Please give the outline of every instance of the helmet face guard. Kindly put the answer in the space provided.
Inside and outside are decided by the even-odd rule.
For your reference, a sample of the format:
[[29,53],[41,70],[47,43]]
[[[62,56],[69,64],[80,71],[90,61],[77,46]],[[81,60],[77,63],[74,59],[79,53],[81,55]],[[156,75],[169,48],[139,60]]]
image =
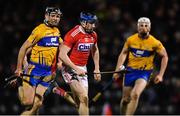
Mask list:
[[48,18],[46,17],[44,21],[45,24],[49,26],[57,26],[59,23],[59,21],[52,21],[52,19],[48,19],[53,15],[59,15],[60,18],[62,15],[62,13],[59,8],[55,7],[47,7],[45,11],[45,14],[49,16]]
[[[140,17],[138,20],[137,27],[138,25],[138,31],[139,35],[143,38],[147,38],[147,37],[149,34],[151,26],[151,22],[149,18],[145,17]],[[143,25],[144,25],[144,26],[143,27]]]
[[147,23],[149,27],[151,26],[151,22],[149,18],[145,17],[142,17],[138,19],[138,25],[141,23]]
[[47,7],[45,13],[50,15],[52,13],[56,13],[62,15],[62,13],[59,8],[55,7]]
[[83,27],[85,31],[85,32],[90,33],[92,33],[94,28],[95,28],[95,26],[98,20],[97,16],[93,14],[84,12],[81,12],[80,15],[80,22],[82,23],[86,23],[87,26],[87,23],[94,25],[91,29],[84,27]]

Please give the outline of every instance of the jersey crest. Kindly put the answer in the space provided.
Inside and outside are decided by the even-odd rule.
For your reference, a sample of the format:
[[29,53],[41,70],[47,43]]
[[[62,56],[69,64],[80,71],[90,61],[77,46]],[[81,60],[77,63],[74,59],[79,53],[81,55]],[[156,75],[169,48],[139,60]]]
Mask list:
[[78,50],[81,51],[89,51],[94,44],[92,43],[79,43],[78,46]]

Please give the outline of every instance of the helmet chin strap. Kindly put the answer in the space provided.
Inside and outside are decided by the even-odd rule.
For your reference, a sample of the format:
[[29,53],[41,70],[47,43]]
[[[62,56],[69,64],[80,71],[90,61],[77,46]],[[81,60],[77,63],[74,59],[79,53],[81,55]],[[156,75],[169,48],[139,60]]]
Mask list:
[[44,22],[48,27],[49,25],[49,24],[47,20],[45,19],[44,18]]
[[48,23],[49,21],[45,19],[44,20],[45,25],[49,26],[50,27],[57,27],[57,25],[50,25],[52,24]]

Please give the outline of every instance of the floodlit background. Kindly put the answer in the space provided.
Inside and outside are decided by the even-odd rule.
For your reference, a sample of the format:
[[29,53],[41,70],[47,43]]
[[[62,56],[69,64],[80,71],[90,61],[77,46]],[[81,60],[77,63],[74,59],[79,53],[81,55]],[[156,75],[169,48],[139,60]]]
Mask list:
[[[180,70],[179,72],[180,66],[180,22],[180,0],[48,0],[1,0],[0,3],[0,79],[0,114],[19,114],[22,112],[22,108],[18,99],[17,88],[3,88],[5,78],[11,75],[15,70],[18,52],[21,46],[30,34],[33,29],[43,21],[44,17],[44,12],[47,5],[54,5],[60,8],[63,13],[63,17],[59,27],[63,37],[67,31],[79,23],[79,13],[82,11],[89,11],[95,13],[99,19],[98,26],[96,30],[98,34],[98,44],[100,51],[100,63],[101,71],[105,71],[114,70],[117,62],[118,56],[127,37],[136,32],[136,23],[138,18],[144,16],[151,18],[152,25],[151,34],[160,40],[166,48],[169,56],[169,62],[164,79],[163,83],[149,86],[143,93],[140,99],[139,105],[135,114],[180,114]],[[114,114],[119,114],[119,105],[122,94],[121,89],[122,78],[118,81],[113,83],[113,84],[102,96],[97,102],[90,106],[90,114],[95,114],[102,115],[107,109]],[[40,110],[40,114],[62,114],[66,115],[71,114],[77,114],[76,109],[62,98],[51,93],[44,102],[43,106]],[[110,80],[112,75],[108,74],[109,75],[102,75],[102,81],[99,83],[94,82],[92,75],[89,75],[89,97],[90,99]],[[63,82],[59,75],[58,81],[61,87],[68,91],[69,91],[69,87]],[[93,71],[92,59],[90,59],[88,66],[89,72]],[[157,71],[160,63],[160,58],[156,57],[157,62],[156,67]]]

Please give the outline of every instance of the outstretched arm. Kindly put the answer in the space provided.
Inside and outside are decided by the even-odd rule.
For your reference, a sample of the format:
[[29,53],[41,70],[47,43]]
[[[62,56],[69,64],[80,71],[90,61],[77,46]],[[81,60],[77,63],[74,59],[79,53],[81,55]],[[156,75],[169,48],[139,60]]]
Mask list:
[[158,83],[163,81],[163,76],[165,72],[168,62],[168,56],[165,48],[164,48],[159,52],[157,53],[162,57],[161,61],[161,65],[159,73],[155,78],[154,82],[157,84]]
[[28,51],[28,49],[32,47],[34,44],[28,40],[26,40],[23,44],[19,51],[17,63],[17,67],[15,73],[17,76],[20,76],[21,72],[22,74],[23,63],[25,56]]
[[[124,46],[118,58],[118,59],[115,71],[119,71],[121,66],[123,65],[126,59],[128,53],[128,49],[124,44]],[[119,77],[119,76],[116,72],[113,76],[115,80]]]
[[120,66],[123,65],[126,59],[128,52],[128,48],[127,48],[124,46],[118,58],[118,61],[116,66],[116,70],[114,71],[119,71]]

